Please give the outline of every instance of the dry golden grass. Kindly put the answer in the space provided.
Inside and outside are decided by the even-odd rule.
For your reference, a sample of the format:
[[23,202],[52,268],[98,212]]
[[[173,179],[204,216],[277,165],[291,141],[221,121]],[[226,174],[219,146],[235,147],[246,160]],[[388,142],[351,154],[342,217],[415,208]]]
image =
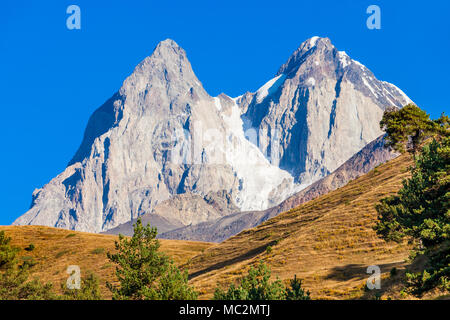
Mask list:
[[202,299],[211,298],[217,283],[227,285],[243,275],[249,267],[262,259],[272,268],[272,275],[286,281],[296,275],[304,280],[304,287],[310,290],[313,298],[330,299],[343,299],[369,297],[364,291],[365,280],[370,276],[366,273],[368,265],[379,265],[383,275],[382,287],[391,298],[402,298],[399,294],[399,290],[389,290],[393,288],[395,279],[386,279],[393,266],[403,273],[410,248],[407,244],[387,243],[378,237],[372,228],[376,222],[377,216],[374,205],[380,199],[397,192],[403,179],[407,178],[409,174],[407,167],[412,164],[408,155],[403,155],[381,166],[341,188],[279,215],[255,228],[246,230],[216,246],[208,248],[204,253],[193,258],[189,264],[191,282],[200,290]]
[[[106,256],[106,252],[114,252],[114,241],[118,239],[118,236],[87,233],[40,226],[0,226],[0,231],[5,231],[6,235],[12,238],[11,244],[23,249],[32,244],[36,247],[33,251],[20,250],[20,259],[34,259],[37,263],[32,269],[32,276],[36,276],[44,282],[50,282],[54,284],[54,288],[59,290],[61,284],[65,282],[69,275],[66,272],[68,265],[79,265],[82,275],[93,271],[100,279],[100,287],[104,298],[110,298],[111,294],[106,287],[106,282],[116,282],[114,273],[115,269]],[[212,245],[211,243],[189,241],[167,240],[161,240],[161,250],[171,256],[178,265],[186,264],[188,260]]]
[[[311,292],[313,299],[340,299],[373,298],[373,293],[364,290],[366,280],[369,276],[366,272],[368,265],[377,265],[381,267],[383,297],[397,299],[413,297],[400,295],[401,280],[408,265],[407,259],[411,248],[407,244],[387,243],[378,237],[372,229],[378,217],[373,206],[382,198],[397,192],[402,182],[409,174],[407,167],[412,164],[408,155],[402,155],[338,189],[269,220],[255,228],[243,231],[237,235],[219,244],[185,241],[161,240],[162,250],[174,258],[177,264],[190,270],[190,281],[200,293],[200,299],[210,299],[218,283],[224,286],[236,281],[253,265],[262,259],[271,267],[273,276],[286,281],[296,275],[304,280],[304,287]],[[101,288],[105,298],[111,297],[105,285],[106,281],[114,282],[114,268],[106,258],[105,252],[113,250],[116,236],[93,234],[36,226],[16,227],[0,227],[12,238],[14,245],[24,248],[32,243],[36,247],[32,252],[22,251],[21,255],[33,257],[38,262],[34,274],[45,281],[51,281],[58,287],[67,277],[66,271],[68,264],[80,265],[82,272],[92,271],[101,277]],[[396,276],[390,277],[390,271],[394,266],[398,271]],[[432,299],[440,294],[436,293],[427,296]]]

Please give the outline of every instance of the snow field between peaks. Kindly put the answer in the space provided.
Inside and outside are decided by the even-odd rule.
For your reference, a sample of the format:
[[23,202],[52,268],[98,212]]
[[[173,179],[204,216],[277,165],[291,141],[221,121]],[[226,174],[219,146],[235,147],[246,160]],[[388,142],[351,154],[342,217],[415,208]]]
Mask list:
[[[287,196],[298,190],[300,186],[293,183],[293,177],[287,172],[270,163],[256,145],[249,141],[245,136],[243,128],[243,122],[241,118],[241,112],[237,104],[234,102],[229,117],[222,112],[221,116],[226,126],[227,132],[225,152],[225,156],[227,161],[232,167],[241,185],[238,196],[236,198],[236,203],[243,211],[252,210],[262,210],[267,209],[270,204],[270,193],[283,183],[288,183],[290,187],[283,191]],[[220,105],[220,101],[218,98],[215,103]],[[222,109],[221,105],[218,109]]]

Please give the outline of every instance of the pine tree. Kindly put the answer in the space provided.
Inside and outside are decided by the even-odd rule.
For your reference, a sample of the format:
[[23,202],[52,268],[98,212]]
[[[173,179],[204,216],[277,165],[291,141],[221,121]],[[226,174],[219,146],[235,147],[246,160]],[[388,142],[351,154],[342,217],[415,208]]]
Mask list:
[[107,285],[113,294],[113,299],[147,300],[171,299],[176,300],[197,299],[197,294],[194,289],[188,285],[187,272],[181,273],[170,258],[163,253],[159,251],[160,243],[156,238],[157,234],[157,229],[150,226],[144,227],[140,219],[134,224],[134,235],[129,239],[119,234],[119,240],[115,242],[116,253],[112,254],[108,252],[108,259],[117,265],[116,270],[116,275],[119,282],[118,286],[108,283]]
[[310,300],[310,292],[308,291],[304,292],[306,291],[302,288],[302,280],[297,278],[294,274],[294,279],[290,280],[290,288],[286,288],[286,300]]
[[411,169],[411,177],[403,182],[403,187],[397,194],[383,199],[375,206],[379,216],[379,221],[374,230],[386,240],[401,241],[406,237],[414,241],[416,245],[415,254],[424,254],[428,259],[427,269],[422,272],[408,275],[408,284],[412,292],[419,295],[435,287],[439,287],[445,290],[450,290],[450,177],[450,138],[444,136],[424,146]]
[[386,146],[394,149],[394,150],[402,153],[406,151],[410,152],[415,156],[420,146],[427,137],[438,130],[437,122],[431,121],[428,114],[413,104],[409,104],[400,109],[392,108],[386,110],[380,123],[380,128],[388,134],[385,138]]

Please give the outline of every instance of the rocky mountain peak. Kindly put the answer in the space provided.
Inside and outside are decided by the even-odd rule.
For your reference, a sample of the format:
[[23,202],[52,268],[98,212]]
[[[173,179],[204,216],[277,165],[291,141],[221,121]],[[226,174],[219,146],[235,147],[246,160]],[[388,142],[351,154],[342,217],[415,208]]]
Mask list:
[[292,78],[301,85],[308,88],[316,86],[323,87],[322,81],[332,79],[337,82],[336,91],[337,96],[340,89],[340,84],[344,80],[353,85],[355,89],[362,92],[374,102],[380,108],[384,110],[387,106],[402,107],[407,104],[413,102],[399,88],[387,82],[377,80],[374,74],[365,66],[359,62],[353,59],[344,51],[339,51],[331,42],[329,38],[324,38],[316,36],[304,41],[299,47],[288,59],[286,63],[281,66],[276,76],[282,76],[286,78]]
[[[95,232],[108,230],[145,214],[160,215],[174,226],[199,223],[225,214],[204,197],[211,193],[228,196],[230,201],[242,211],[263,210],[278,204],[289,196],[330,173],[382,133],[378,125],[384,108],[391,105],[402,106],[408,98],[394,85],[377,80],[369,70],[334,47],[328,38],[314,37],[303,42],[280,69],[279,75],[268,81],[255,93],[248,92],[234,99],[222,94],[217,97],[209,96],[197,78],[183,49],[170,39],[160,42],[149,57],[144,59],[124,82],[120,90],[93,113],[88,123],[81,145],[67,169],[33,194],[33,204],[29,211],[16,220],[14,224],[35,224]],[[192,194],[185,197],[176,197],[181,194]]]
[[271,154],[268,158],[273,163],[292,174],[298,182],[309,184],[330,173],[359,150],[382,133],[378,125],[383,112],[389,106],[401,107],[412,101],[403,92],[394,85],[377,79],[370,70],[335,47],[328,38],[312,37],[301,44],[281,67],[275,77],[268,81],[254,93],[245,99],[241,96],[236,100],[241,108],[247,127],[257,128],[259,147],[264,154]]
[[154,50],[152,54],[139,63],[131,75],[125,81],[120,93],[125,95],[127,90],[138,91],[142,92],[151,88],[160,87],[165,87],[171,97],[187,90],[193,91],[192,87],[198,91],[203,91],[201,84],[194,73],[185,51],[173,40],[167,39],[159,43]]
[[329,38],[315,36],[303,42],[292,54],[289,58],[286,63],[281,66],[277,74],[278,75],[284,74],[288,75],[297,71],[301,64],[303,64],[307,58],[315,54],[322,54],[325,52],[330,52],[336,49],[332,44]]
[[167,49],[172,49],[176,51],[183,51],[181,52],[185,54],[185,51],[173,40],[169,38],[159,42],[156,47],[155,50],[156,51]]
[[308,39],[301,44],[299,48],[305,52],[315,47],[321,49],[328,48],[335,48],[332,44],[330,39],[326,37],[321,37],[315,36],[309,39]]
[[155,48],[152,54],[148,58],[144,60],[145,63],[147,59],[155,62],[159,61],[162,65],[164,62],[168,66],[172,66],[189,64],[185,50],[179,46],[176,42],[170,39],[165,40],[160,42]]

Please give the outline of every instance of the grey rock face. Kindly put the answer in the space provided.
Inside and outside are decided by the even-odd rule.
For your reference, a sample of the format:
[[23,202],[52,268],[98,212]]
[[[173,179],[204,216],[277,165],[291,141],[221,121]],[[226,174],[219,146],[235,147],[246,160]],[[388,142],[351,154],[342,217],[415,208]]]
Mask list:
[[[225,95],[213,98],[208,95],[195,75],[183,49],[171,40],[165,40],[158,45],[151,56],[143,60],[124,82],[120,90],[91,116],[80,147],[64,172],[59,175],[33,194],[33,204],[29,211],[15,221],[17,225],[32,224],[52,226],[83,231],[102,232],[146,214],[159,214],[176,226],[194,224],[217,218],[230,212],[226,210],[218,210],[211,204],[200,206],[197,198],[189,198],[192,204],[184,206],[175,197],[164,213],[157,213],[156,206],[178,194],[189,193],[197,194],[205,202],[204,197],[213,193],[227,195],[238,210],[263,209],[278,203],[296,189],[290,174],[269,163],[262,153],[244,135],[239,108],[233,100]],[[201,207],[207,211],[198,212],[193,209]],[[180,209],[172,212],[173,207]],[[280,189],[284,192],[273,192]]]
[[290,172],[299,183],[309,184],[325,176],[333,171],[368,143],[382,134],[379,125],[384,109],[389,106],[401,107],[412,101],[405,94],[393,85],[377,80],[372,72],[358,62],[351,59],[345,52],[336,50],[328,38],[315,37],[302,44],[279,70],[275,78],[270,81],[255,93],[241,96],[238,100],[248,127],[257,128],[259,147],[272,163]]
[[368,143],[380,135],[379,123],[383,110],[390,105],[401,106],[411,101],[393,85],[377,80],[369,70],[332,46],[328,38],[315,38],[304,42],[281,68],[277,76],[254,93],[247,93],[234,99],[222,94],[217,97],[209,96],[195,75],[183,49],[171,40],[162,41],[150,56],[143,60],[125,81],[119,91],[94,112],[89,120],[82,143],[65,170],[46,185],[34,192],[31,208],[13,223],[19,225],[31,224],[52,226],[90,232],[103,232],[146,215],[165,230],[217,220],[237,211],[261,211],[275,206],[290,196],[333,171]]
[[399,155],[384,147],[383,136],[380,136],[362,149],[343,164],[331,174],[317,181],[308,187],[286,199],[278,205],[263,211],[240,212],[225,216],[214,221],[208,221],[197,224],[198,225],[187,226],[166,231],[159,235],[160,238],[186,240],[217,242],[221,242],[246,229],[252,228],[275,216],[341,187],[360,176],[368,172],[377,166],[394,158]]

